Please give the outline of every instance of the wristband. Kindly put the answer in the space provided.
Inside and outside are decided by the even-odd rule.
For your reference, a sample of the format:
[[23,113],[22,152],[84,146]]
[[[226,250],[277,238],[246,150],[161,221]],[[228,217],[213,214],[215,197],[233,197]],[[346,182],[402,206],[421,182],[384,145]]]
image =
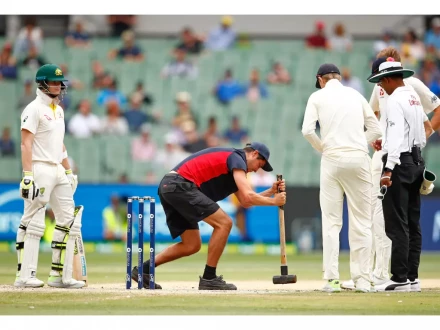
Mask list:
[[66,149],[63,153],[63,159],[69,158],[68,157],[67,151]]
[[390,179],[392,178],[389,176],[382,176],[381,179],[387,179],[385,178]]
[[29,171],[23,171],[23,176],[29,176],[33,177],[33,172]]
[[65,171],[65,175],[66,174],[69,175],[67,174],[72,174],[72,169],[69,169]]
[[393,170],[392,169],[385,167],[384,170],[384,172],[391,172],[392,174]]

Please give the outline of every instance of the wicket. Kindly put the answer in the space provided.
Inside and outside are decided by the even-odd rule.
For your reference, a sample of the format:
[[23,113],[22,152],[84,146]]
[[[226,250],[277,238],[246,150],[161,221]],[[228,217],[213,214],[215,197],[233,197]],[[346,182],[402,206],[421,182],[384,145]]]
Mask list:
[[144,212],[144,201],[149,199],[150,205],[150,217],[149,215],[150,223],[150,263],[149,286],[150,291],[155,289],[155,198],[148,196],[140,197],[138,196],[128,197],[127,204],[127,249],[126,247],[127,259],[126,289],[131,289],[132,265],[132,231],[133,223],[132,219],[133,209],[133,201],[137,200],[138,202],[139,219],[138,224],[138,289],[143,289],[143,258],[144,236],[143,238],[144,230],[144,218],[143,220]]

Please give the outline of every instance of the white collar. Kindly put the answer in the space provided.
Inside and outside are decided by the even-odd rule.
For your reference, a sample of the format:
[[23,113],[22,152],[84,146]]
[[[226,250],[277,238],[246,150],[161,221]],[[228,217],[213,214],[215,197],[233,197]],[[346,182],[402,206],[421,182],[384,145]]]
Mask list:
[[324,88],[330,87],[341,86],[342,86],[341,82],[337,79],[330,79],[326,84]]
[[60,102],[59,98],[57,97],[53,99],[39,89],[37,87],[36,93],[38,98],[40,98],[44,104],[49,105],[52,103],[56,105],[58,105]]

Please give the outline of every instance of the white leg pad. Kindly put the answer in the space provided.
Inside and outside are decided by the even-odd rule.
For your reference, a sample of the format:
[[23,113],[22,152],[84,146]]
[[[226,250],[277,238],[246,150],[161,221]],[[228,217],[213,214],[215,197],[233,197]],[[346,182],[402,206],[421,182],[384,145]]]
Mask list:
[[23,258],[21,264],[20,279],[27,279],[32,277],[36,277],[37,268],[38,264],[38,258],[40,242],[41,237],[44,235],[45,227],[44,217],[45,215],[45,207],[39,209],[30,221],[26,230],[24,239]]

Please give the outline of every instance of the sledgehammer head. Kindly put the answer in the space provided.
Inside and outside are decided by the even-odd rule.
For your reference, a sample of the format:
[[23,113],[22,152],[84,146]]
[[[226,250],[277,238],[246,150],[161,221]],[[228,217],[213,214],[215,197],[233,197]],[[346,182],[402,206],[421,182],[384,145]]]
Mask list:
[[273,276],[273,284],[287,284],[296,283],[297,281],[297,276],[295,275],[275,275],[277,276]]

